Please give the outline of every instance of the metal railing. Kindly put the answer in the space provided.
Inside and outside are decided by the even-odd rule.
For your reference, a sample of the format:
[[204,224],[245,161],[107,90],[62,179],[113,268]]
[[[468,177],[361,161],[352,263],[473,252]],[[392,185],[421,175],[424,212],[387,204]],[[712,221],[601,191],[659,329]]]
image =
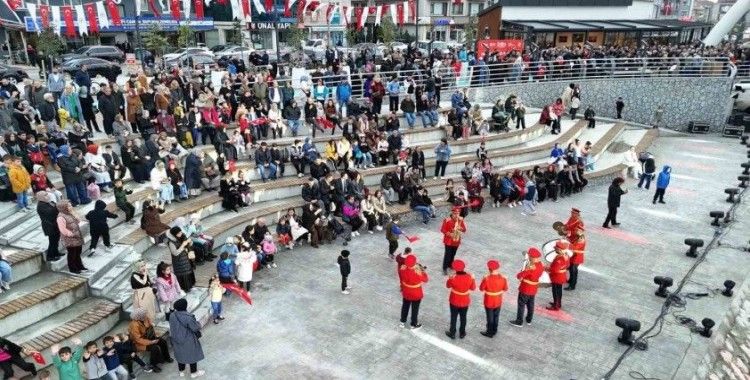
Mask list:
[[364,87],[368,78],[379,76],[386,89],[392,77],[396,77],[400,85],[400,95],[406,94],[411,80],[417,85],[424,85],[430,73],[441,78],[442,82],[441,91],[443,99],[448,99],[451,92],[458,88],[486,87],[505,84],[559,81],[575,83],[576,81],[588,79],[612,78],[709,77],[729,77],[733,75],[750,78],[750,63],[736,66],[725,57],[701,57],[673,58],[601,58],[549,61],[483,64],[476,65],[462,64],[459,70],[441,63],[430,69],[422,69],[410,67],[390,71],[368,70],[361,68],[351,73],[344,69],[338,74],[317,76],[313,74],[314,70],[308,70],[308,74],[291,79],[292,74],[283,75],[277,80],[282,88],[286,82],[291,81],[294,88],[298,90],[302,87],[302,81],[306,81],[312,93],[318,79],[322,80],[331,95],[335,97],[335,87],[343,80],[349,80],[352,85],[352,98],[364,98]]

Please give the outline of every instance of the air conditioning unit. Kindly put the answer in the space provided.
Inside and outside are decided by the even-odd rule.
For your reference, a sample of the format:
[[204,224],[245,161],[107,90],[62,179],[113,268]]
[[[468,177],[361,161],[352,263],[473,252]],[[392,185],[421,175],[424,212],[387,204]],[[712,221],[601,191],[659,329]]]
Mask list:
[[731,125],[727,125],[723,127],[722,136],[726,137],[730,137],[739,138],[743,133],[745,128],[742,126]]

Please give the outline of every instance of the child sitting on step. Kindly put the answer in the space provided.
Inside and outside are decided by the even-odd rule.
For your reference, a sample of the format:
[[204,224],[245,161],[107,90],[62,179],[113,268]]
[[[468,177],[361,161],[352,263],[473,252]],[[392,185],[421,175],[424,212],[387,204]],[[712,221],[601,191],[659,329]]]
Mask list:
[[267,232],[264,237],[262,244],[262,249],[266,257],[266,267],[270,269],[271,267],[276,268],[277,266],[274,261],[274,257],[277,252],[277,248],[275,243],[274,243],[272,234],[269,232]]

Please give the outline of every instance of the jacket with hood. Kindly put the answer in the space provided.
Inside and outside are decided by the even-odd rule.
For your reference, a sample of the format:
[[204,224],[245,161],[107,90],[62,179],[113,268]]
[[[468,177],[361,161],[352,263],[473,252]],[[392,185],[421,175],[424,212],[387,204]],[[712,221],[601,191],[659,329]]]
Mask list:
[[101,231],[100,232],[106,231],[110,228],[107,224],[107,218],[117,219],[118,216],[116,214],[112,213],[106,209],[106,203],[101,200],[97,200],[95,204],[95,208],[86,214],[86,218],[89,222],[91,232]]
[[670,182],[671,171],[671,167],[668,165],[664,165],[662,170],[659,174],[657,180],[657,188],[660,189],[666,189],[668,186]]
[[[64,185],[70,185],[84,181],[83,180],[83,170],[80,170],[81,164],[80,160],[74,156],[70,154],[69,146],[63,144],[59,149],[60,156],[58,159],[58,164],[60,168]],[[75,172],[78,167],[79,171]]]

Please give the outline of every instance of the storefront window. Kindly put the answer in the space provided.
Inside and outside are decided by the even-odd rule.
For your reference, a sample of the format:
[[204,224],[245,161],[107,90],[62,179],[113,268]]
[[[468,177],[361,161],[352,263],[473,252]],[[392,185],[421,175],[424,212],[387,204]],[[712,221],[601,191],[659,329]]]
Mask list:
[[[554,43],[554,33],[536,33],[535,36],[535,41],[538,46],[543,47],[548,47],[553,45]],[[506,38],[514,38],[512,37],[507,37],[507,35],[506,34]]]
[[431,3],[430,6],[431,15],[440,16],[446,16],[447,14],[447,3],[441,2],[434,2],[436,3]]
[[452,6],[452,15],[460,16],[464,14],[464,4],[462,3],[453,3]]
[[482,3],[470,3],[469,6],[469,16],[473,16],[477,15],[480,11],[484,9],[484,4]]

